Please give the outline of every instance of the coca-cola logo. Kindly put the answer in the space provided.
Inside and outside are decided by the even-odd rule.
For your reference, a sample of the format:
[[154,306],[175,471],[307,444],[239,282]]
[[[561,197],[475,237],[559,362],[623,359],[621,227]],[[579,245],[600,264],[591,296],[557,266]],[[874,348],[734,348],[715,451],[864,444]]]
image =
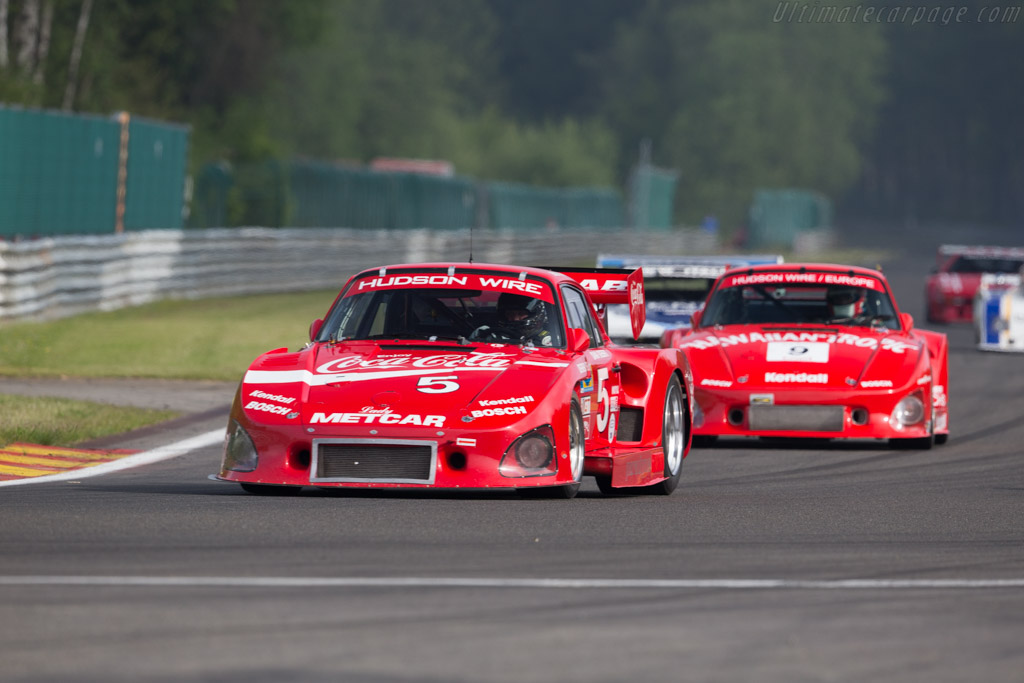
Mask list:
[[494,353],[479,353],[477,354],[444,354],[422,357],[402,356],[392,356],[377,358],[368,358],[361,356],[348,356],[332,360],[319,366],[316,371],[321,374],[330,374],[347,371],[360,370],[408,368],[451,368],[468,367],[500,369],[510,367],[513,358],[508,354]]

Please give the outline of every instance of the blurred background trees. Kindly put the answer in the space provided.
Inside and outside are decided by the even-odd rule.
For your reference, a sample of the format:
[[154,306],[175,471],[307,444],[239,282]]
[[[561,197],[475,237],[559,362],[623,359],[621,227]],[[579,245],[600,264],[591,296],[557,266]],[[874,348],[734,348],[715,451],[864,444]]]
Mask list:
[[905,221],[945,220],[1019,223],[1024,216],[1024,128],[1016,121],[1024,107],[1024,38],[1019,6],[966,1],[963,21],[924,20],[834,21],[798,20],[800,10],[842,9],[848,5],[747,0],[98,0],[0,0],[0,102],[105,115],[117,110],[192,125],[192,167],[220,158],[235,163],[292,157],[364,163],[377,155],[449,159],[460,174],[545,185],[623,185],[645,140],[657,166],[678,170],[677,222],[692,224],[713,213],[727,223],[739,223],[756,187],[803,187],[828,194],[844,213]]

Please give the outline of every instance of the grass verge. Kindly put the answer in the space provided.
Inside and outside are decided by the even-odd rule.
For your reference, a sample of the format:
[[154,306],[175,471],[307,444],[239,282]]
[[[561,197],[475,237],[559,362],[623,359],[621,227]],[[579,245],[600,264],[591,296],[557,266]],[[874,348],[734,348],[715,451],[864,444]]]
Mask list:
[[48,322],[13,322],[0,325],[0,446],[17,441],[58,446],[73,446],[89,440],[168,420],[179,414],[171,411],[142,409],[55,398],[4,396],[2,376],[37,377],[64,376],[87,377],[136,377],[202,379],[237,381],[256,355],[278,347],[300,348],[306,341],[310,321],[325,314],[337,293],[329,291],[193,300],[170,300],[109,312],[89,313]]
[[85,441],[107,435],[121,433],[178,416],[174,411],[121,407],[76,400],[55,398],[20,397],[0,394],[0,415],[4,416],[0,429],[0,446],[16,442],[22,442],[58,446],[74,446]]
[[89,313],[53,321],[6,323],[0,327],[0,375],[17,376],[136,377],[226,380],[236,381],[258,354],[280,347],[299,348],[307,341],[309,323],[325,314],[337,293],[323,292],[279,294],[193,300],[170,300],[109,312]]

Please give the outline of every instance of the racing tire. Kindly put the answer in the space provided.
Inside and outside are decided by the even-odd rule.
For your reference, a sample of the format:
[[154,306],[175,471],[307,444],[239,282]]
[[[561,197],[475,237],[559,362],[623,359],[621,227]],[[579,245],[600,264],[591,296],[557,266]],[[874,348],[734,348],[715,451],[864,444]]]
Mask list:
[[673,374],[667,386],[663,406],[662,444],[664,453],[664,466],[663,473],[666,478],[658,483],[643,488],[644,493],[656,495],[669,495],[676,489],[679,483],[685,454],[688,435],[687,430],[687,408],[678,377]]
[[299,494],[302,487],[298,486],[288,486],[259,484],[240,482],[241,489],[250,494],[268,496],[293,496]]
[[584,425],[579,400],[574,394],[570,405],[569,428],[569,452],[570,468],[574,481],[564,485],[548,487],[539,487],[516,489],[519,495],[530,498],[571,499],[576,496],[580,488],[583,474],[585,450]]
[[940,445],[944,444],[948,441],[949,435],[948,433],[944,433],[940,434],[934,434],[934,441],[935,445]]
[[718,435],[694,435],[692,438],[692,447],[710,447],[716,443],[718,439]]

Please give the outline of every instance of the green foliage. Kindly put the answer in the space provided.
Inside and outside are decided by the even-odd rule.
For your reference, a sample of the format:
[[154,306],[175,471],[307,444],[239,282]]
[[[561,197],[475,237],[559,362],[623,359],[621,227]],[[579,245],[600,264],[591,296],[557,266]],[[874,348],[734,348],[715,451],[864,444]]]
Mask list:
[[[734,224],[742,219],[756,187],[803,187],[834,195],[847,189],[860,173],[861,149],[872,130],[873,115],[883,93],[878,84],[884,45],[879,29],[839,24],[773,23],[767,8],[757,12],[746,0],[707,0],[667,7],[655,3],[618,46],[622,66],[615,81],[625,93],[624,101],[636,99],[649,107],[646,136],[653,139],[656,163],[680,170],[681,181],[677,203],[683,221],[691,223],[711,212]],[[617,104],[610,107],[610,116],[623,120],[629,113]],[[668,80],[657,77],[658,70],[666,68],[677,76]],[[668,105],[657,106],[658,88]],[[652,46],[652,35],[666,43]]]
[[[932,216],[1016,219],[1021,215],[1024,132],[1015,119],[1024,104],[1024,90],[1013,86],[1024,73],[1021,8],[969,1],[960,6],[968,21],[957,23],[778,20],[782,5],[820,11],[861,4],[734,0],[294,0],[95,0],[76,85],[75,111],[106,114],[120,110],[192,125],[192,171],[213,160],[252,165],[294,157],[363,163],[378,155],[451,159],[459,172],[491,179],[562,185],[624,184],[642,141],[652,140],[655,165],[680,171],[677,221],[692,222],[710,211],[727,223],[740,221],[756,187],[805,187],[839,198],[855,186],[857,203],[891,215],[913,215],[932,207]],[[69,83],[71,49],[82,1],[57,0],[42,84],[12,66],[0,71],[0,102],[59,109]],[[24,0],[10,0],[9,29]],[[1003,12],[993,22],[984,10]]]
[[549,122],[535,126],[524,126],[502,117],[494,110],[489,110],[474,119],[451,122],[459,128],[450,132],[453,143],[457,145],[461,136],[461,146],[453,146],[452,158],[458,168],[471,175],[482,178],[494,178],[544,186],[611,186],[615,184],[614,169],[616,165],[617,145],[613,134],[605,125],[595,121],[583,123],[568,118],[558,123]]

